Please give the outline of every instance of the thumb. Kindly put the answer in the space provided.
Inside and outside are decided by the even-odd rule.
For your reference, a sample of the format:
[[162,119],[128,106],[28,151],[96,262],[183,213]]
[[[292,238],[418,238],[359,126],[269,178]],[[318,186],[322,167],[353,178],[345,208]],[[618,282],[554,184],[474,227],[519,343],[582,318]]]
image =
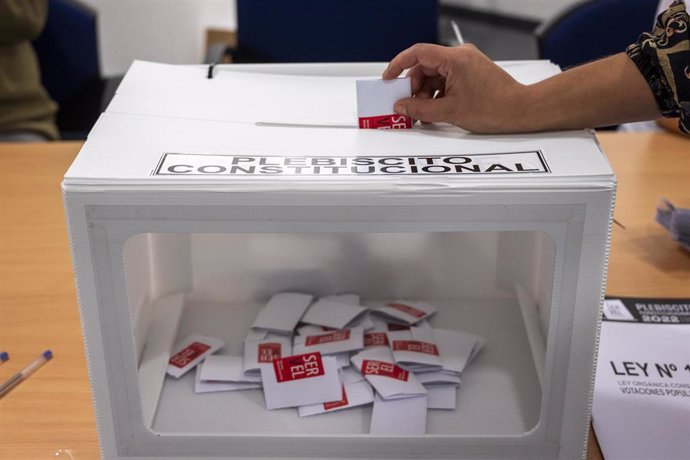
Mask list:
[[425,122],[449,122],[449,113],[447,103],[443,98],[437,99],[428,99],[416,97],[411,97],[402,99],[396,102],[394,109],[396,113],[406,115],[413,119]]

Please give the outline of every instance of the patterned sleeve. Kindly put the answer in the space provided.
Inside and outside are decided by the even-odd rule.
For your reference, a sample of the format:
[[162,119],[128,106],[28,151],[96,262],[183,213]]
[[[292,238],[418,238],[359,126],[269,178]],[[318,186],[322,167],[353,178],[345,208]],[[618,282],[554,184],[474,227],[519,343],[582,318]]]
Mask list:
[[642,34],[636,43],[629,46],[626,51],[649,84],[661,112],[666,117],[680,117],[679,129],[686,134],[690,134],[690,33],[689,29],[690,21],[684,0],[676,0],[670,8],[658,16],[653,32]]

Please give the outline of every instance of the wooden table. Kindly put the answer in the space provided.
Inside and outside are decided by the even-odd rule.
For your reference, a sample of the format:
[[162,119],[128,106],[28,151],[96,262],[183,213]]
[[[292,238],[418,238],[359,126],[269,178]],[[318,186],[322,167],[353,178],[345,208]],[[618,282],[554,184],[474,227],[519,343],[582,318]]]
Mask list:
[[[53,349],[56,358],[0,401],[0,460],[60,459],[90,460],[98,458],[97,440],[83,349],[59,183],[81,144],[64,142],[41,144],[0,144],[0,349],[11,352],[11,360],[0,368],[0,380],[3,380],[47,349]],[[674,297],[690,297],[690,255],[679,247],[653,219],[656,202],[662,196],[681,206],[690,207],[690,140],[670,134],[633,133],[629,134],[600,134],[600,140],[619,178],[619,189],[615,216],[627,229],[614,227],[607,293],[614,295]],[[591,442],[589,459],[600,458],[595,444]]]

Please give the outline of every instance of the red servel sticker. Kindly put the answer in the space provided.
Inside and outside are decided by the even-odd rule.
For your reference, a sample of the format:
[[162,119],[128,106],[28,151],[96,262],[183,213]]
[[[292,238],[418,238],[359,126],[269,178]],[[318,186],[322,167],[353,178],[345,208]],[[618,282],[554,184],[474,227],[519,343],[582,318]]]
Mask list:
[[332,332],[325,334],[311,336],[307,336],[305,340],[305,346],[312,346],[327,343],[343,341],[350,339],[350,330],[337,330]]
[[281,343],[267,342],[269,343],[260,343],[258,346],[258,357],[257,361],[260,363],[269,363],[281,358]]
[[409,305],[400,303],[388,303],[387,306],[398,310],[417,318],[423,318],[426,314],[425,312]]
[[394,340],[392,346],[393,351],[407,351],[427,354],[437,356],[439,356],[438,348],[435,344],[426,342],[409,340]]
[[370,375],[375,375],[393,378],[403,381],[407,381],[409,376],[409,372],[392,363],[375,360],[364,360],[362,363],[361,373],[365,376]]
[[412,128],[412,119],[406,115],[394,114],[385,115],[368,117],[359,117],[359,129],[408,129]]
[[386,332],[374,332],[370,333],[364,333],[364,347],[381,346],[388,346],[389,344]]
[[193,342],[182,350],[177,353],[170,358],[169,364],[179,368],[183,368],[191,362],[210,348],[210,346],[206,344],[198,342]]
[[327,402],[323,404],[324,411],[325,410],[330,410],[346,406],[349,404],[347,396],[344,385],[342,387],[342,395],[340,400],[331,402]]
[[387,328],[389,331],[393,331],[410,330],[410,326],[409,325],[405,325],[394,323],[387,323]]
[[279,383],[321,376],[326,374],[325,372],[320,351],[311,353],[291,356],[279,359],[273,361],[273,364],[277,382]]

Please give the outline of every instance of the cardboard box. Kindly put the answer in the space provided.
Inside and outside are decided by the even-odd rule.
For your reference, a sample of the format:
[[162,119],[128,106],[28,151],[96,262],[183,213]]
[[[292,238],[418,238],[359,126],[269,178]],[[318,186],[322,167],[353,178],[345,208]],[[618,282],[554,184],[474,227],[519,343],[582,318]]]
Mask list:
[[[340,458],[574,459],[584,456],[615,185],[613,174],[592,133],[584,131],[515,136],[475,136],[449,126],[428,126],[399,131],[357,130],[354,78],[379,75],[385,64],[234,66],[217,68],[212,80],[203,66],[181,67],[136,63],[65,177],[63,186],[102,455],[105,459]],[[439,309],[429,320],[434,326],[476,334],[487,340],[463,377],[455,411],[429,411],[425,435],[398,437],[368,434],[371,406],[300,418],[295,409],[265,411],[261,390],[194,395],[194,371],[177,380],[164,377],[173,344],[194,333],[224,340],[223,354],[241,356],[244,339],[259,310],[277,292],[303,292],[318,296],[357,292],[366,306],[399,299],[431,303]],[[526,84],[556,72],[545,62],[502,64]]]

